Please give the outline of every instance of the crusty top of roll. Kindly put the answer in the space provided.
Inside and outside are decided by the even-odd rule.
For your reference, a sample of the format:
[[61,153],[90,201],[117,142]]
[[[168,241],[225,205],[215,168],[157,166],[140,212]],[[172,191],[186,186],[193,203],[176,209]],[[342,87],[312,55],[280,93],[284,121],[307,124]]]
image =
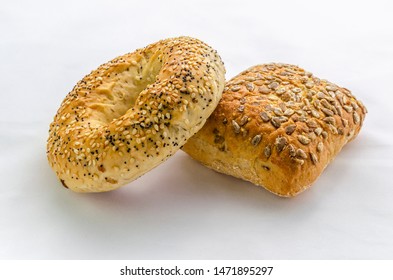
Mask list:
[[102,65],[81,80],[64,99],[50,127],[47,149],[48,160],[65,186],[80,192],[91,192],[112,190],[140,176],[147,171],[153,168],[170,156],[184,144],[187,139],[200,129],[219,101],[224,85],[225,70],[222,62],[216,51],[199,40],[187,37],[180,37],[160,41],[131,53],[116,58]]
[[224,90],[222,99],[204,127],[184,145],[184,150],[196,159],[218,171],[248,180],[282,196],[292,196],[300,192],[310,185],[340,150],[345,143],[353,139],[358,134],[367,109],[353,96],[349,90],[319,78],[294,65],[270,63],[252,67],[228,81]]

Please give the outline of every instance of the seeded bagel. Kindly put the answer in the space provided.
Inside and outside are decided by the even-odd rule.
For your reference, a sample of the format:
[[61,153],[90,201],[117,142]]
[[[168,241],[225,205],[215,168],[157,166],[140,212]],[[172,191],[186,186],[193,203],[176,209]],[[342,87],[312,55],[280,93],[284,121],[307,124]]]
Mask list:
[[47,157],[51,166],[64,186],[77,192],[101,192],[115,189],[135,179],[158,165],[172,155],[194,134],[201,128],[220,100],[225,82],[225,71],[224,66],[217,52],[201,41],[187,37],[180,37],[160,41],[131,53],[118,57],[95,70],[81,80],[66,97],[57,112],[50,126],[47,144]]
[[329,163],[339,152],[346,143],[352,140],[358,135],[366,114],[366,108],[346,89],[316,77],[296,66],[285,64],[265,64],[253,67],[239,74],[227,83],[221,101],[202,129],[186,143],[183,150],[203,164],[219,172],[234,176],[264,187],[268,190],[280,196],[294,196],[306,189],[315,181]]

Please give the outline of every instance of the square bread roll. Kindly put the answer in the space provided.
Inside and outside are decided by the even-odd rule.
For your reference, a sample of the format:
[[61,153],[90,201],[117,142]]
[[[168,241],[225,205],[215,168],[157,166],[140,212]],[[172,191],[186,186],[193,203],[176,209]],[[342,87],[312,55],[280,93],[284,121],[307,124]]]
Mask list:
[[367,111],[363,104],[353,96],[349,90],[317,77],[294,65],[272,63],[255,66],[241,73],[227,82],[221,101],[202,129],[187,142],[183,148],[190,156],[210,168],[222,173],[246,180],[263,187],[277,195],[287,197],[295,196],[312,185],[326,167],[346,144],[357,136],[363,123]]

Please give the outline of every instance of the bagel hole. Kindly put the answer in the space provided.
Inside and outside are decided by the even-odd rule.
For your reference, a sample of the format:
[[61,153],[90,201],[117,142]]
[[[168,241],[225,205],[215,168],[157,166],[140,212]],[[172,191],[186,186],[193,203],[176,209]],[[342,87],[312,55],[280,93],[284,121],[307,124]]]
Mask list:
[[[144,90],[151,84],[155,83],[162,67],[162,60],[160,59],[161,52],[156,51],[140,58],[136,65],[132,66],[131,63],[118,66],[108,82],[104,82],[97,90],[97,92],[100,96],[101,101],[100,105],[101,111],[104,115],[103,117],[106,123],[108,123],[122,116],[127,113],[127,111],[133,108],[140,93]],[[135,57],[130,57],[129,61],[135,60]]]

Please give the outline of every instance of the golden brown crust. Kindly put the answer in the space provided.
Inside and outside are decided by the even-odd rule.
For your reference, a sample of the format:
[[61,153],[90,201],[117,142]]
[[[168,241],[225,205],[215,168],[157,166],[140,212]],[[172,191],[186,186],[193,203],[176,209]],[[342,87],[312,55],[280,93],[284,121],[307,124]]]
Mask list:
[[252,67],[227,82],[221,101],[202,129],[186,143],[183,150],[205,165],[217,171],[240,178],[261,186],[280,196],[294,196],[309,187],[318,177],[329,163],[347,142],[353,140],[359,132],[365,117],[366,109],[348,90],[316,77],[296,66],[285,64],[265,64]]
[[147,47],[119,57],[101,66],[82,79],[67,96],[58,111],[50,127],[47,148],[47,155],[49,162],[64,186],[79,192],[97,192],[115,189],[135,179],[164,161],[180,148],[186,140],[199,130],[216,106],[221,96],[224,85],[225,68],[217,52],[199,40],[187,37],[180,37],[160,41]]

